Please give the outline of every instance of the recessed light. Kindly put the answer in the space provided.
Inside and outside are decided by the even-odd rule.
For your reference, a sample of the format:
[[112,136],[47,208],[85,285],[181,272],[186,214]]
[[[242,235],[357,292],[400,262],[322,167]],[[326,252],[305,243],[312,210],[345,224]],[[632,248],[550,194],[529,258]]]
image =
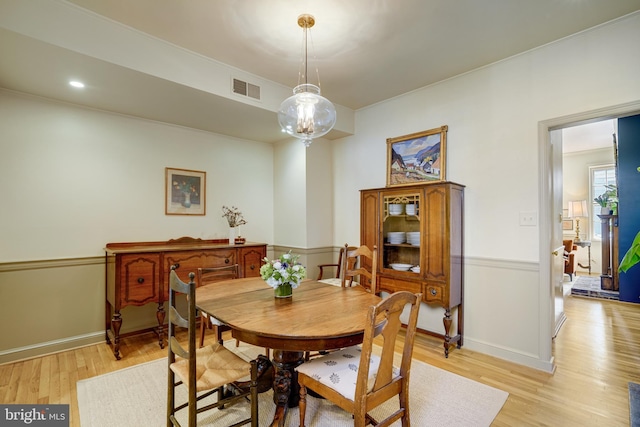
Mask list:
[[77,88],[84,88],[85,86],[82,82],[78,81],[70,81],[69,84],[74,87]]

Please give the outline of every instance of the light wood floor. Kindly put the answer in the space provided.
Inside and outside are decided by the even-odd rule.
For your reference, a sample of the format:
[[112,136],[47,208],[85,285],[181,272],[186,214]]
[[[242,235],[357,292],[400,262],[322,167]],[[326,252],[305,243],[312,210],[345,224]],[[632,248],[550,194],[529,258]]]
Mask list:
[[[628,381],[640,382],[640,305],[567,296],[565,304],[567,319],[554,343],[554,352],[557,369],[553,375],[507,362],[462,348],[452,350],[448,359],[443,358],[441,341],[421,335],[416,342],[414,357],[441,368],[506,391],[511,395],[494,422],[494,426],[629,426]],[[121,350],[123,360],[115,361],[106,343],[0,366],[0,403],[70,403],[71,426],[79,426],[79,420],[76,395],[76,381],[166,356],[166,351],[159,348],[153,336],[147,335],[125,338]]]

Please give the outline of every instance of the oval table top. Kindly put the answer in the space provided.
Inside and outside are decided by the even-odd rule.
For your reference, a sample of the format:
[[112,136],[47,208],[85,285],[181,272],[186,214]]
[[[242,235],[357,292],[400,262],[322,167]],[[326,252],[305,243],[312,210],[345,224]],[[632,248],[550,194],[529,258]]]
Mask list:
[[312,280],[303,281],[290,298],[275,298],[273,289],[267,285],[260,277],[222,281],[196,288],[196,304],[198,308],[214,317],[231,328],[234,338],[257,346],[289,351],[305,351],[326,350],[345,347],[362,342],[366,315],[369,307],[381,301],[380,297],[367,292],[358,286],[345,288],[330,285]]

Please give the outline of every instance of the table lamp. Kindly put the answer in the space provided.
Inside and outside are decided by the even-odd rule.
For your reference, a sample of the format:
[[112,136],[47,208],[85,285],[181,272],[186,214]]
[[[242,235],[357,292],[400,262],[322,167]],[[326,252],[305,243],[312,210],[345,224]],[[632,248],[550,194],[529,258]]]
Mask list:
[[581,241],[580,236],[580,229],[579,224],[580,218],[584,218],[588,217],[587,206],[586,200],[582,200],[578,201],[569,201],[568,206],[568,216],[571,218],[576,220],[576,235],[574,239],[577,243]]

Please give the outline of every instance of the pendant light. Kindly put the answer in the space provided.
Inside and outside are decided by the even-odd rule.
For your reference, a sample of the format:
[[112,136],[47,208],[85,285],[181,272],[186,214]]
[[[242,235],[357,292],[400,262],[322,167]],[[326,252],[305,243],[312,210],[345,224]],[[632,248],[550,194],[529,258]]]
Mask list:
[[318,86],[308,83],[307,74],[308,63],[307,58],[307,32],[315,23],[315,18],[308,14],[298,16],[298,25],[304,29],[304,83],[300,83],[300,75],[298,85],[293,90],[294,95],[283,101],[278,112],[278,120],[283,132],[301,140],[307,148],[313,140],[326,134],[334,127],[336,120],[336,111],[334,105],[327,99],[321,96],[320,85],[318,77]]

